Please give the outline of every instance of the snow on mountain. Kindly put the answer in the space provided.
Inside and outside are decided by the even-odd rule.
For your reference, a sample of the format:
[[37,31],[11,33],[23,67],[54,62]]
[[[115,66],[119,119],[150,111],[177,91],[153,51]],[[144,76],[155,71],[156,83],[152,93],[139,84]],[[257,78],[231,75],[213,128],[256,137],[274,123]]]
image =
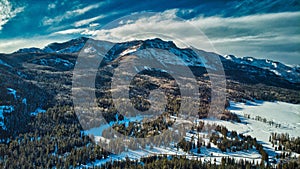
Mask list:
[[[129,55],[137,54],[141,57],[150,58],[154,56],[162,65],[167,64],[173,65],[190,66],[197,66],[204,67],[212,69],[215,69],[215,63],[209,63],[203,56],[207,56],[208,52],[197,50],[197,51],[201,56],[199,57],[192,49],[186,48],[182,49],[177,47],[172,41],[164,41],[158,38],[150,39],[142,41],[142,40],[131,41],[123,43],[118,43],[108,52],[108,56],[110,61],[117,57],[121,57]],[[142,50],[147,49],[147,52]],[[218,57],[220,55],[215,55]],[[162,50],[155,50],[160,49]],[[172,59],[169,58],[172,57]]]
[[258,59],[251,57],[243,57],[239,58],[232,55],[225,55],[224,58],[233,62],[240,64],[244,64],[253,66],[271,71],[272,72],[278,76],[280,76],[289,81],[293,83],[300,83],[300,66],[290,67],[286,65],[276,61],[274,61],[267,59]]
[[20,49],[14,53],[43,53],[43,50],[38,48],[32,47],[34,48],[26,48]]
[[17,99],[16,90],[11,88],[7,88],[9,94],[13,95],[15,99]]
[[62,43],[52,43],[48,45],[42,49],[36,48],[26,48],[20,49],[13,53],[56,53],[60,54],[75,53],[79,52],[84,46],[88,38],[82,37],[81,38],[73,39],[69,41]]
[[33,63],[41,65],[54,65],[58,66],[71,67],[75,65],[69,61],[65,59],[57,58],[53,59],[55,58],[51,58],[49,59],[42,59],[34,60]]
[[[178,65],[193,66],[197,66],[204,67],[208,69],[214,69],[219,66],[213,61],[210,61],[206,58],[214,57],[223,59],[223,57],[214,53],[210,53],[206,51],[197,49],[197,55],[193,49],[187,48],[185,49],[179,48],[171,41],[164,41],[158,38],[141,41],[133,41],[122,43],[117,44],[109,51],[108,56],[111,57],[110,60],[113,60],[113,56],[124,56],[133,54],[142,50],[152,48],[161,49],[167,52],[159,52],[159,54],[152,51],[152,55],[154,55],[159,60],[166,60],[165,57],[169,57],[167,53],[169,52],[181,58],[180,60],[173,58],[174,62],[168,64]],[[252,57],[248,57],[238,58],[232,55],[225,55],[224,58],[233,62],[237,64],[254,66],[259,68],[273,72],[274,74],[283,78],[293,83],[300,83],[300,67],[290,67],[279,62],[274,61],[266,59],[257,59]],[[149,54],[145,53],[144,54],[145,57],[149,57]]]
[[80,37],[82,38],[73,39],[69,41],[62,43],[54,43],[50,44],[43,49],[44,52],[49,53],[56,53],[60,54],[69,53],[76,53],[80,51],[84,46],[88,38]]
[[4,65],[4,66],[12,68],[10,67],[13,67],[0,59],[0,65]]
[[[216,66],[214,62],[207,61],[207,55],[212,54],[222,59],[223,57],[217,54],[210,53],[205,51],[201,50],[197,50],[197,53],[202,56],[198,57],[193,50],[188,48],[184,49],[179,48],[171,41],[164,41],[158,38],[153,39],[129,41],[129,42],[118,43],[112,48],[110,50],[106,56],[109,61],[111,61],[118,57],[129,55],[142,50],[152,48],[161,49],[171,53],[179,57],[183,61],[179,61],[175,58],[173,63],[169,63],[167,64],[190,66],[198,66],[207,68],[211,69],[215,69]],[[272,72],[276,75],[281,77],[293,83],[300,83],[300,66],[290,67],[279,62],[266,59],[258,59],[251,57],[245,57],[239,58],[232,55],[225,55],[224,58],[233,62],[237,64],[248,65],[256,67],[267,70]],[[66,54],[79,53],[89,39],[84,37],[80,38],[75,39],[62,43],[52,43],[48,45],[43,49],[33,48],[29,48],[21,49],[14,53],[45,53]],[[74,65],[67,62],[69,61],[60,61],[63,65],[69,67]],[[155,56],[159,59],[164,60],[164,58],[169,56],[162,56],[163,52]],[[10,66],[4,62],[0,60],[0,64],[7,66]],[[58,64],[57,60],[53,61]]]
[[[2,105],[0,105],[0,130],[2,127],[2,130],[7,130],[7,128],[5,124],[4,125],[5,117],[9,114],[11,114],[16,108],[17,110],[17,105],[15,104],[12,105],[6,104]],[[26,107],[23,111],[27,112],[28,105],[27,104],[27,99],[25,98],[21,98],[21,96],[17,94],[17,91],[15,89],[11,88],[6,88],[8,94],[13,96],[15,101],[18,102],[18,100],[21,100],[21,103]],[[30,112],[31,117],[32,116],[35,116],[40,113],[44,113],[47,111],[41,108],[42,107],[37,107],[34,111]]]
[[[10,105],[0,105],[0,128],[2,128],[2,130],[6,130],[7,129],[4,123],[5,115],[5,114],[9,114],[14,111],[15,107],[14,109],[14,106]],[[7,93],[11,95],[13,95],[15,100],[17,99],[17,94],[15,93],[17,93],[15,89],[9,88],[5,88],[7,89]]]
[[14,107],[9,105],[2,105],[4,106],[0,106],[0,129],[1,127],[4,131],[6,128],[6,127],[4,123],[4,114],[7,113],[7,114],[11,113],[14,109]]
[[[288,133],[292,136],[299,136],[299,105],[297,105],[281,102],[257,102],[237,103],[231,102],[228,109],[242,118],[243,123],[238,123],[213,119],[204,119],[204,123],[213,123],[220,124],[244,134],[254,136],[260,141],[268,142],[268,137],[271,132],[275,132]],[[210,56],[206,51],[198,50],[199,57],[190,49],[180,49],[172,42],[167,42],[160,39],[151,39],[143,41],[134,41],[115,44],[106,55],[108,61],[112,61],[117,58],[124,57],[146,49],[150,49],[148,53],[144,53],[143,57],[155,56],[158,60],[162,61],[171,56],[168,52],[178,56],[179,60],[174,59],[174,62],[167,62],[167,64],[190,66],[199,66],[214,69],[214,63],[209,62],[209,59],[205,59],[204,55]],[[73,68],[76,59],[70,60],[70,55],[60,55],[63,54],[76,53],[80,52],[88,38],[79,38],[63,43],[53,43],[47,46],[43,49],[32,48],[18,50],[25,53],[27,59],[27,53],[46,53],[46,56],[43,55],[30,59],[30,63],[56,67],[62,67]],[[274,72],[274,75],[280,76],[292,82],[300,82],[299,75],[300,71],[300,67],[291,68],[279,62],[263,59],[257,59],[250,57],[238,58],[232,55],[222,57],[216,54],[210,53],[224,60],[231,61],[233,65],[237,65],[241,64],[246,70],[248,75],[250,71],[248,68],[256,69],[254,67],[260,68]],[[130,150],[119,155],[115,155],[110,156],[110,160],[126,159],[124,158],[136,159],[156,153],[161,154],[184,154],[184,152],[173,147],[154,147],[153,149],[145,148],[141,148],[135,151]],[[246,159],[250,161],[257,160],[255,163],[260,161],[260,156],[257,151],[233,152],[222,152],[215,147],[208,149],[203,146],[201,149],[200,159],[211,158],[212,152],[219,163],[222,157],[233,156],[239,159]],[[8,105],[0,105],[0,128],[5,129],[4,118],[7,114],[13,112],[15,107]],[[86,131],[87,134],[94,134],[96,142],[100,138],[102,131],[111,125],[103,125]],[[243,114],[249,114],[253,117],[260,116],[270,123],[267,123],[253,119],[247,118],[243,118]],[[39,106],[29,113],[33,116],[46,111]],[[16,90],[12,88],[6,88],[8,92],[16,98]],[[135,119],[131,118],[124,119],[125,125],[130,121],[134,121],[140,117],[135,117]],[[195,154],[199,156],[194,150],[192,154],[187,154],[191,159]],[[21,103],[27,106],[27,99],[23,98]],[[93,52],[93,48],[86,48],[86,53]],[[155,48],[160,49],[165,52],[156,53]],[[7,66],[8,64],[0,59],[0,64]],[[51,87],[43,89],[48,89],[52,87],[49,82],[44,84]],[[282,127],[276,127],[277,122]],[[145,70],[150,68],[144,65]],[[14,65],[12,61],[7,63]],[[62,91],[56,90],[57,94]],[[48,55],[47,53],[53,53],[53,55]],[[58,82],[59,89],[62,89]],[[190,139],[189,135],[185,139]],[[209,139],[205,139],[207,144]],[[99,163],[104,162],[100,159]],[[277,82],[278,78],[273,81]],[[62,75],[67,74],[63,72]]]

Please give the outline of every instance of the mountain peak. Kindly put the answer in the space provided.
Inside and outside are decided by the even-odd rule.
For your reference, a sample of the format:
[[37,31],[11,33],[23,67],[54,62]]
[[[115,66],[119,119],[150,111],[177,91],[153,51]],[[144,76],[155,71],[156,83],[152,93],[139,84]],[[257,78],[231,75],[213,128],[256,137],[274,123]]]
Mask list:
[[83,47],[84,47],[85,43],[90,39],[85,37],[81,37],[79,38],[73,39],[69,41],[61,43],[52,43],[46,46],[43,50],[47,53],[76,53],[80,51]]
[[274,73],[275,75],[280,76],[289,81],[293,83],[300,83],[300,69],[296,67],[298,66],[292,67],[288,66],[280,62],[271,60],[269,59],[259,59],[252,57],[248,56],[244,57],[236,57],[232,55],[225,55],[224,58],[233,62],[240,64],[244,64],[249,65],[263,69],[268,70]]
[[[207,65],[205,60],[196,56],[189,48],[185,49],[181,49],[177,47],[175,43],[171,41],[165,41],[159,38],[152,38],[154,39],[138,40],[131,41],[125,42],[121,42],[114,45],[108,53],[109,56],[126,55],[134,52],[140,50],[148,48],[156,48],[166,50],[180,57],[184,60],[185,64],[191,66],[202,66]],[[220,58],[223,60],[231,61],[237,64],[248,65],[267,70],[273,73],[277,76],[279,76],[293,83],[300,83],[300,67],[290,67],[284,64],[279,62],[266,59],[259,59],[252,57],[248,56],[242,57],[237,57],[233,55],[226,55]],[[14,53],[44,53],[67,54],[78,53],[83,48],[85,44],[89,39],[85,37],[82,37],[74,39],[61,43],[52,43],[48,45],[43,49],[35,48],[29,48],[21,49]]]
[[13,53],[76,53],[80,51],[83,47],[85,43],[90,39],[85,37],[80,37],[78,38],[72,39],[68,41],[60,43],[57,42],[51,43],[46,46],[42,49],[34,47],[30,48],[24,48],[20,49]]

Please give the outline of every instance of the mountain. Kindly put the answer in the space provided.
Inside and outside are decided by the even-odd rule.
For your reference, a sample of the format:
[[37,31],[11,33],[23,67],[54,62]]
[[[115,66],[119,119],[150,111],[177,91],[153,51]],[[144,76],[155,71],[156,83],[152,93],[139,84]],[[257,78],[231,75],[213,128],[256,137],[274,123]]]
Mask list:
[[229,60],[238,64],[242,64],[249,65],[264,69],[268,70],[274,73],[278,76],[280,76],[289,81],[295,83],[299,83],[300,81],[300,68],[299,66],[291,67],[279,62],[270,60],[268,59],[258,59],[251,57],[246,57],[238,58],[232,55],[225,55],[224,57]]
[[[297,129],[298,104],[300,104],[300,83],[292,82],[289,75],[277,75],[273,70],[280,72],[291,69],[280,63],[254,59],[237,58],[233,56],[223,56],[197,49],[179,48],[172,42],[159,39],[138,40],[119,43],[114,43],[84,38],[80,38],[62,43],[52,43],[42,49],[34,48],[22,49],[10,54],[0,54],[0,153],[0,166],[8,165],[13,166],[16,162],[15,152],[20,152],[17,157],[23,160],[28,156],[28,161],[53,161],[45,168],[58,167],[64,163],[64,169],[71,165],[71,161],[78,162],[72,166],[88,167],[108,161],[126,159],[144,160],[149,155],[167,153],[184,155],[186,159],[197,157],[202,158],[218,158],[216,162],[221,162],[224,156],[246,159],[250,161],[262,159],[268,162],[276,158],[278,164],[282,158],[279,154],[279,145],[272,147],[272,143],[268,143],[268,136],[272,131],[293,134]],[[182,116],[195,117],[194,124],[181,141],[167,145],[173,136],[168,134],[159,138],[159,144],[137,143],[129,139],[127,149],[121,149],[124,139],[117,138],[109,141],[108,146],[113,148],[113,152],[102,148],[100,144],[102,136],[106,137],[112,134],[111,126],[116,131],[135,138],[140,138],[159,135],[162,131],[175,129],[173,123],[178,122],[183,128],[187,126]],[[154,57],[162,65],[162,69],[155,69],[141,65],[132,65],[134,72],[121,72],[132,75],[128,92],[123,90],[125,86],[119,85],[113,89],[113,80],[114,74],[124,61],[130,64],[135,63],[136,59],[149,61]],[[79,83],[89,83],[91,87],[84,88],[76,87],[77,81],[73,81],[74,77],[84,77],[89,76],[90,64],[86,63],[79,73],[74,75],[74,66],[83,59],[96,58],[89,54],[97,54],[103,50],[107,51],[97,70],[94,84],[83,80]],[[194,89],[190,82],[197,81],[196,90],[199,89],[199,101],[196,106],[184,107],[184,111],[179,111],[182,100],[181,89],[170,71],[178,71],[177,78],[184,79],[184,86],[188,89]],[[124,100],[127,95],[112,99],[112,91],[120,91],[129,95],[130,103],[126,103],[125,107],[130,104],[142,113],[150,108],[159,116],[154,115],[148,119],[126,110],[118,109],[116,104]],[[76,105],[76,101],[90,105],[91,103],[84,93],[78,97],[72,91],[94,92],[96,97],[97,108],[102,109],[101,115],[91,109],[83,111],[84,115],[78,114],[83,106]],[[212,88],[212,78],[220,77],[218,65],[213,58],[219,57],[225,71],[225,79],[216,83],[222,83],[226,80],[226,88]],[[159,89],[164,92],[166,101],[156,97],[154,89]],[[190,69],[194,76],[190,77],[179,73],[186,68]],[[227,92],[222,97],[213,98],[213,89],[215,93]],[[297,140],[290,137],[289,146],[298,144]],[[300,153],[296,146],[291,146],[292,152]],[[197,149],[193,146],[192,139],[197,140]],[[211,110],[213,100],[218,106]],[[34,162],[35,166],[42,166],[41,162]],[[285,141],[290,135],[281,135]],[[73,101],[74,96],[80,100]],[[221,128],[218,124],[227,126]],[[161,104],[165,105],[161,111]],[[279,134],[273,138],[278,139]],[[297,72],[297,68],[291,71]]]
[[78,52],[83,48],[85,43],[88,39],[89,38],[81,37],[80,38],[74,39],[71,40],[63,43],[52,43],[48,45],[42,49],[36,48],[26,48],[20,49],[13,53],[55,53],[59,54],[68,53],[74,53]]
[[[25,119],[41,110],[50,108],[56,105],[72,105],[72,81],[73,71],[79,53],[87,41],[89,40],[101,47],[109,48],[101,65],[96,79],[96,94],[99,100],[99,105],[105,108],[113,106],[105,99],[110,97],[110,85],[114,70],[118,65],[120,60],[125,59],[132,61],[130,55],[136,52],[140,52],[144,49],[159,49],[163,51],[167,51],[182,59],[181,63],[177,61],[162,63],[166,68],[171,67],[180,70],[188,65],[200,85],[201,95],[203,108],[201,113],[199,113],[199,117],[206,117],[208,112],[207,108],[211,98],[210,85],[210,78],[208,74],[208,70],[215,70],[217,66],[215,62],[204,56],[214,56],[219,57],[223,65],[226,77],[226,85],[227,99],[240,101],[247,100],[255,100],[284,101],[292,103],[300,103],[299,92],[300,87],[299,78],[299,68],[292,68],[281,63],[267,60],[261,60],[248,57],[246,58],[237,58],[233,56],[223,56],[201,50],[196,50],[200,57],[190,48],[183,49],[178,47],[172,42],[159,39],[138,40],[113,44],[114,43],[84,38],[78,38],[62,43],[52,43],[42,49],[35,48],[25,49],[21,49],[11,54],[0,54],[0,100],[1,112],[9,108],[9,113],[2,113],[0,117],[0,124],[4,124],[6,129],[10,132],[16,133],[21,126],[27,123],[15,122]],[[147,68],[143,71],[144,67],[136,67],[136,74],[140,71],[153,78],[151,83],[140,83],[147,85],[132,89],[133,94],[145,96],[149,96],[149,88],[164,87],[169,94],[173,95],[177,95],[181,92],[174,86],[175,82],[164,72],[159,70],[152,70]],[[155,57],[160,61],[165,60],[169,55],[163,55],[144,53],[143,58]],[[236,118],[224,111],[220,118],[227,119]],[[138,84],[139,80],[135,78],[134,82]],[[115,120],[114,117],[107,116],[111,120]],[[26,126],[21,128],[26,130]],[[159,83],[165,83],[163,86]],[[15,91],[13,95],[11,91]],[[18,117],[17,121],[14,117]],[[8,119],[3,123],[4,119]]]
[[[163,49],[167,49],[176,55],[179,55],[184,61],[186,65],[191,66],[198,66],[207,67],[214,63],[201,63],[204,59],[198,58],[193,54],[192,50],[186,49],[181,49],[177,48],[173,42],[165,42],[160,39],[156,38],[156,39],[147,40],[143,41],[133,41],[129,42],[121,43],[122,45],[117,47],[119,49],[114,48],[117,52],[111,54],[117,54],[124,55],[129,54],[148,47]],[[240,65],[247,65],[252,66],[269,71],[293,83],[300,83],[300,66],[291,67],[279,62],[266,59],[258,59],[251,57],[243,57],[239,58],[233,55],[227,55],[223,56],[219,55],[222,61],[226,59]],[[36,48],[28,48],[20,49],[14,53],[38,53],[61,54],[67,54],[78,53],[84,46],[84,44],[90,39],[83,37],[79,37],[81,38],[71,40],[63,43],[53,43],[48,45],[42,49]],[[69,63],[62,61],[64,65]],[[123,49],[122,53],[117,53]],[[204,50],[200,52],[205,52]],[[57,60],[56,62],[61,62]]]

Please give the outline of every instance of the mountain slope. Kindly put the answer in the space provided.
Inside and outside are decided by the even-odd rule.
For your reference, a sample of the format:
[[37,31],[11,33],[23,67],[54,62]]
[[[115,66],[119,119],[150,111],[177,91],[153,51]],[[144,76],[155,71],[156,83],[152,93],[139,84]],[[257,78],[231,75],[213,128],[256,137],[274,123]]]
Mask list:
[[246,57],[238,58],[232,55],[226,55],[225,58],[238,64],[242,64],[249,65],[267,70],[268,70],[274,73],[278,76],[280,76],[289,81],[295,83],[299,83],[300,81],[300,66],[290,67],[279,62],[266,59],[256,59],[252,57]]
[[[194,52],[190,49],[180,49],[172,42],[165,42],[160,39],[156,38],[156,39],[147,40],[143,41],[132,41],[118,44],[109,51],[108,55],[127,55],[146,48],[156,48],[160,49],[167,50],[183,59],[183,60],[187,66],[199,66],[209,68],[214,63],[206,63],[206,59],[205,61],[204,58],[198,58]],[[293,83],[300,83],[300,66],[291,67],[279,62],[266,59],[258,59],[251,57],[244,57],[240,58],[230,55],[220,56],[221,60],[224,61],[224,58],[237,64],[242,65],[248,65],[269,71],[280,77]],[[83,48],[85,43],[90,39],[82,37],[81,38],[75,39],[62,43],[54,43],[47,45],[44,49],[34,48],[28,48],[20,49],[14,53],[32,53],[65,54],[75,54],[79,52]],[[0,64],[8,66],[5,62],[0,61]],[[208,52],[202,51],[206,54]],[[66,60],[61,62],[67,62]]]
[[[71,92],[72,84],[72,73],[77,60],[78,54],[89,38],[79,38],[63,43],[54,43],[47,46],[43,49],[32,48],[30,49],[23,49],[11,54],[0,54],[0,89],[1,93],[0,100],[0,106],[14,106],[13,117],[18,115],[29,116],[38,108],[47,109],[55,105],[73,105]],[[267,100],[271,101],[276,100],[294,103],[300,103],[299,93],[300,85],[297,81],[292,83],[291,80],[299,80],[299,77],[292,78],[288,75],[293,74],[285,70],[296,72],[299,70],[290,68],[278,62],[277,72],[286,71],[286,74],[276,75],[268,64],[264,66],[259,60],[252,63],[260,63],[262,64],[251,64],[243,59],[232,57],[224,57],[220,55],[199,50],[199,53],[217,56],[221,59],[226,76],[228,99],[241,101],[245,99],[251,100],[256,99]],[[179,48],[172,42],[167,42],[160,39],[150,39],[145,41],[139,40],[114,44],[113,47],[109,50],[104,59],[105,65],[99,67],[99,73],[96,78],[97,98],[106,102],[100,102],[103,107],[110,107],[105,99],[110,97],[109,90],[110,83],[113,76],[113,71],[118,64],[120,59],[130,59],[129,56],[144,49],[160,49],[171,53],[181,58],[183,62],[170,62],[164,65],[167,67],[174,67],[179,70],[184,67],[188,66],[192,71],[200,85],[203,109],[199,117],[207,117],[207,107],[210,101],[210,79],[206,69],[214,69],[216,65],[203,57],[199,57],[190,49],[183,49]],[[159,73],[148,69],[143,72],[151,76],[155,82],[163,82],[164,72]],[[16,90],[19,98],[15,99],[8,94],[7,87]],[[9,131],[16,131],[17,126],[9,125],[10,121],[5,123]],[[25,97],[27,101],[27,110],[26,113],[22,101]],[[146,90],[133,90],[138,94],[147,94]],[[171,94],[179,93],[171,87],[169,90]],[[169,55],[164,56],[156,55],[157,59],[161,60]],[[137,68],[136,73],[138,73],[144,68]],[[17,119],[11,118],[15,123]],[[144,55],[145,59],[150,55]],[[227,114],[225,118],[231,118]],[[168,79],[166,83],[171,83]],[[166,84],[161,86],[170,86]],[[102,43],[89,39],[92,41]],[[114,120],[114,118],[108,117]]]

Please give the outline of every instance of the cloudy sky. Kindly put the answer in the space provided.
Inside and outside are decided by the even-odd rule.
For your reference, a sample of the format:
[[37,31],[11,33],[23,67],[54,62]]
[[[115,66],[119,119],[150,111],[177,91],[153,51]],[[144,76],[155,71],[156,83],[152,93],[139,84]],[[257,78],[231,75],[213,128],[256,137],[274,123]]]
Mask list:
[[[42,0],[25,0],[21,1],[15,0],[0,0],[0,53],[10,53],[20,48],[31,47],[42,47],[52,42],[60,42],[75,38],[82,36],[90,37],[117,42],[131,40],[130,35],[146,32],[156,33],[155,36],[164,37],[176,37],[178,45],[181,40],[204,50],[212,51],[211,45],[220,55],[231,54],[239,57],[248,56],[252,56],[258,58],[265,58],[283,62],[290,65],[300,64],[300,4],[299,0],[266,0],[262,1],[248,0],[188,0],[169,1],[157,0],[144,1],[134,0],[110,0],[106,1],[92,0],[76,0],[70,1],[64,0],[58,1]],[[140,36],[141,40],[149,36]],[[151,15],[146,12],[152,12]],[[138,38],[135,35],[133,39]]]

